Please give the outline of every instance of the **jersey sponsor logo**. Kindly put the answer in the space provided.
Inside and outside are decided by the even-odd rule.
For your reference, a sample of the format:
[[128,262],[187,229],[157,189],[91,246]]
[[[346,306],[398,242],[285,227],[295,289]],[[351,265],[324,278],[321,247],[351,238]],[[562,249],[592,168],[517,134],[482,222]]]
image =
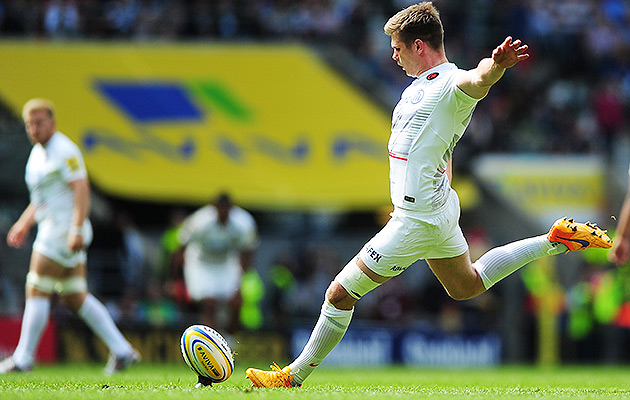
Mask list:
[[369,257],[373,259],[374,261],[378,263],[381,260],[382,256],[382,255],[377,252],[371,247],[366,250],[366,251]]
[[435,73],[432,73],[427,76],[427,80],[432,80],[436,78],[439,74],[438,72],[433,72]]
[[390,268],[390,271],[397,272],[401,272],[406,270],[407,268],[408,267],[394,266]]

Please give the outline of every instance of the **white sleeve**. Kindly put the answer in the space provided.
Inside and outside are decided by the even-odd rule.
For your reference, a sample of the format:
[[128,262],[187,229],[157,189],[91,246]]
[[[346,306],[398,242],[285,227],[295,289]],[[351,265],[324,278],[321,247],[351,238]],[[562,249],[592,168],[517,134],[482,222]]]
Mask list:
[[201,222],[202,217],[201,213],[202,209],[196,211],[185,219],[182,223],[177,233],[177,237],[181,245],[185,245],[189,243],[194,237],[196,233]]
[[252,250],[256,248],[258,244],[258,238],[256,222],[251,214],[244,210],[240,210],[239,220],[239,224],[242,230],[241,235],[239,239],[239,243],[241,250]]
[[70,182],[81,179],[87,178],[87,172],[82,155],[78,147],[74,146],[73,147],[65,146],[59,155],[60,170],[63,178],[66,182]]

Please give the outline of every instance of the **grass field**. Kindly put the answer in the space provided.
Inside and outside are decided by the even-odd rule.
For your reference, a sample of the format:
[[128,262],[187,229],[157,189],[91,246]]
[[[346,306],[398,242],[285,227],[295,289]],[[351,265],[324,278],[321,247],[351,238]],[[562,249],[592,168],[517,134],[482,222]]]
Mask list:
[[39,400],[58,399],[149,399],[153,400],[174,399],[244,399],[252,400],[277,399],[426,399],[438,400],[481,399],[630,399],[630,367],[564,367],[552,369],[542,369],[534,367],[504,367],[489,369],[442,370],[396,367],[377,369],[335,369],[322,367],[316,371],[302,388],[286,389],[252,389],[244,376],[245,365],[240,365],[228,381],[210,388],[193,389],[195,377],[182,361],[182,365],[141,364],[112,377],[102,375],[102,365],[92,364],[68,364],[53,366],[39,366],[31,373],[0,376],[0,399],[35,399]]

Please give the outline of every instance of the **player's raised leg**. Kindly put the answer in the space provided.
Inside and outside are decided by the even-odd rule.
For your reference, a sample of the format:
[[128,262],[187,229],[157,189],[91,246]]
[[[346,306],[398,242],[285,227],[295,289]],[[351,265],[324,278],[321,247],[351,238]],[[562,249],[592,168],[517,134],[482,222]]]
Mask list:
[[607,233],[592,223],[580,223],[565,217],[557,220],[547,234],[537,236],[516,241],[490,250],[479,258],[476,262],[471,264],[468,253],[452,258],[427,260],[431,268],[451,297],[461,301],[477,296],[517,270],[529,263],[539,258],[563,253],[569,251],[583,250],[591,248],[610,248],[613,244]]

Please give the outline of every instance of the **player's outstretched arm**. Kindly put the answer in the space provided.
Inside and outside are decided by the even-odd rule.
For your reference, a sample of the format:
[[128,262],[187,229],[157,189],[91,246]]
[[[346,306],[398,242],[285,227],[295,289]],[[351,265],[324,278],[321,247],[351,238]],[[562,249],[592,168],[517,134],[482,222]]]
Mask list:
[[479,99],[486,96],[491,86],[497,82],[503,75],[506,69],[514,66],[519,62],[529,58],[528,50],[528,46],[519,39],[514,40],[509,35],[503,43],[493,50],[491,57],[482,59],[476,68],[465,72],[460,75],[457,83],[458,87],[471,97]]

